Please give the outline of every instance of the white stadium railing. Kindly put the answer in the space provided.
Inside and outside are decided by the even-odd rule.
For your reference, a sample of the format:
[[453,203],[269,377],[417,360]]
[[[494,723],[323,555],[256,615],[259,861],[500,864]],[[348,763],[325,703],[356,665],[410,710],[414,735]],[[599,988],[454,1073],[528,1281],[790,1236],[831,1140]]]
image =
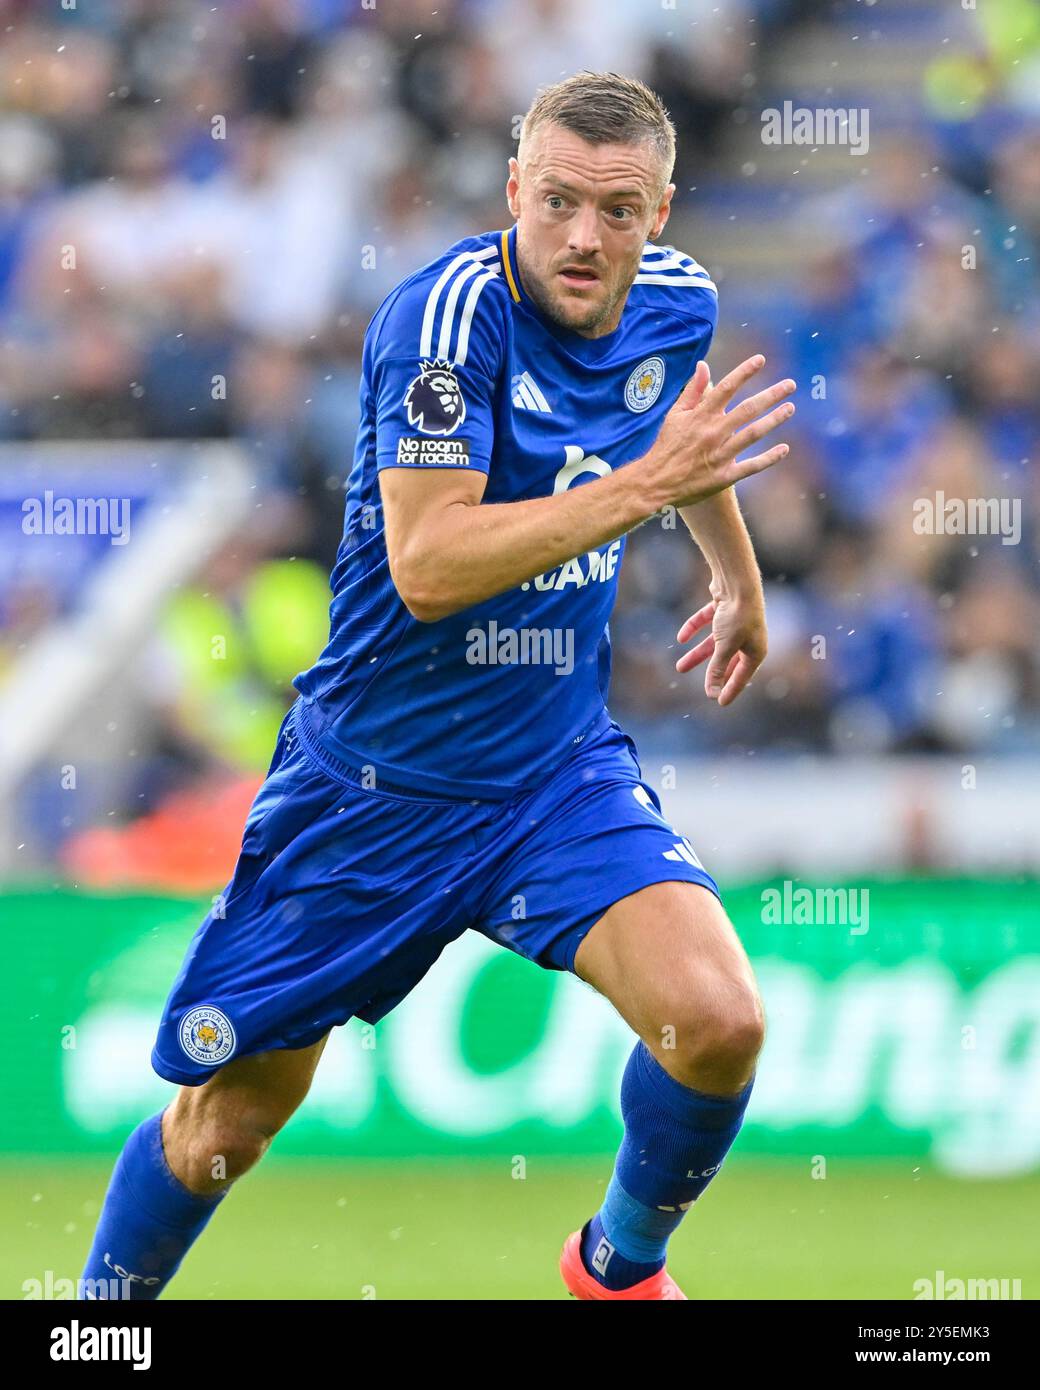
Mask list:
[[[20,841],[15,809],[18,789],[31,770],[52,754],[150,639],[160,610],[170,591],[187,580],[243,526],[255,504],[254,479],[243,450],[226,443],[112,443],[9,445],[0,447],[0,478],[6,479],[8,502],[16,476],[27,484],[27,495],[42,499],[58,478],[64,496],[72,494],[80,471],[80,492],[94,499],[100,470],[109,480],[123,473],[127,494],[140,494],[142,478],[162,472],[162,485],[130,520],[130,543],[112,544],[86,577],[84,589],[66,616],[44,628],[16,658],[0,688],[0,876],[18,870]],[[35,537],[22,533],[5,542],[27,547]]]

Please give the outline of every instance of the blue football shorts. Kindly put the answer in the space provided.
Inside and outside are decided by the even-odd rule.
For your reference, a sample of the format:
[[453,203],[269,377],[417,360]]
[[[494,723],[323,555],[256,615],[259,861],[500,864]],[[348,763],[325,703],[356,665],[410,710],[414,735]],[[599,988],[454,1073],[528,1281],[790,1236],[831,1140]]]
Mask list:
[[658,796],[642,779],[633,741],[608,718],[540,786],[503,801],[438,799],[387,784],[369,787],[363,771],[342,764],[313,742],[292,707],[282,725],[270,770],[250,810],[234,877],[195,933],[165,1005],[151,1062],[158,1075],[180,1084],[199,1085],[231,1059],[276,1049],[306,1047],[354,1016],[373,1024],[395,1007],[425,975],[446,945],[471,928],[547,969],[571,970],[583,937],[613,903],[657,881],[687,881],[719,891],[686,839],[662,816]]

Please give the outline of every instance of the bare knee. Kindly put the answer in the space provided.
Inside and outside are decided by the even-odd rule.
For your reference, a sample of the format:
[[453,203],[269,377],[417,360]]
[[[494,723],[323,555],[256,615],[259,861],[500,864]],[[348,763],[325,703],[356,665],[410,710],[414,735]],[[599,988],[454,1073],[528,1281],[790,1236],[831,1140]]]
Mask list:
[[742,1089],[754,1072],[756,1060],[764,1043],[765,1023],[763,1005],[752,980],[700,974],[690,981],[676,981],[659,1010],[657,1036],[644,1039],[665,1068],[684,1084],[715,1094],[727,1094]]
[[241,1176],[263,1156],[272,1140],[305,1098],[327,1039],[326,1035],[303,1049],[279,1049],[234,1060],[200,1087],[182,1087],[162,1118],[162,1137],[167,1161],[175,1176],[192,1191],[202,1195],[217,1193]]
[[207,1097],[182,1090],[163,1116],[163,1140],[168,1164],[187,1189],[200,1195],[216,1193],[240,1177],[257,1163],[284,1122],[281,1117],[256,1106],[236,1104],[233,1096]]
[[734,1094],[749,1081],[764,1040],[764,1013],[747,956],[733,926],[717,897],[701,885],[669,881],[651,885],[614,904],[582,942],[575,959],[575,972],[605,995],[643,1040],[660,1064],[683,1084],[714,1094]]

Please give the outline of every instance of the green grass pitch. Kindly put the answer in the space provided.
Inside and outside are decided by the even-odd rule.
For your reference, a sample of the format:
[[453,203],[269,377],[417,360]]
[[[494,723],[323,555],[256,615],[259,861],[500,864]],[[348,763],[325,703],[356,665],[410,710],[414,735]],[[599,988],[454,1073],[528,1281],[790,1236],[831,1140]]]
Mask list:
[[[189,1256],[165,1297],[187,1299],[389,1299],[524,1300],[564,1298],[556,1264],[562,1239],[596,1208],[611,1162],[528,1160],[524,1179],[514,1178],[512,1155],[498,1163],[445,1160],[386,1162],[280,1160],[274,1153],[240,1183]],[[1036,1238],[1040,1175],[999,1181],[962,1181],[902,1162],[831,1161],[826,1179],[810,1178],[808,1163],[735,1157],[686,1219],[671,1248],[670,1268],[692,1299],[912,1299],[914,1281],[945,1270],[946,1277],[1021,1279],[1023,1299],[1035,1298],[1040,1287],[1040,1245]],[[76,1159],[0,1163],[0,1298],[20,1299],[25,1279],[79,1276],[109,1171],[107,1164]]]

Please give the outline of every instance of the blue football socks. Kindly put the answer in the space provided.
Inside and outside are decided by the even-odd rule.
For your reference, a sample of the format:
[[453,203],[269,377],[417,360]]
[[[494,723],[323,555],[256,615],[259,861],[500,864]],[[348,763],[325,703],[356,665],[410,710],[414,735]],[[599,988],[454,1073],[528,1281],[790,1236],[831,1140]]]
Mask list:
[[587,1269],[606,1287],[617,1291],[651,1276],[664,1265],[667,1240],[718,1171],[741,1126],[754,1083],[754,1076],[738,1094],[718,1096],[684,1086],[667,1073],[640,1040],[631,1054],[621,1082],[621,1108],[625,1131],[603,1207],[584,1229],[581,1254]]
[[171,1279],[194,1240],[198,1237],[227,1191],[204,1197],[191,1193],[170,1170],[163,1151],[160,1113],[144,1121],[129,1136],[113,1171],[92,1246],[83,1273],[85,1297],[155,1300]]

